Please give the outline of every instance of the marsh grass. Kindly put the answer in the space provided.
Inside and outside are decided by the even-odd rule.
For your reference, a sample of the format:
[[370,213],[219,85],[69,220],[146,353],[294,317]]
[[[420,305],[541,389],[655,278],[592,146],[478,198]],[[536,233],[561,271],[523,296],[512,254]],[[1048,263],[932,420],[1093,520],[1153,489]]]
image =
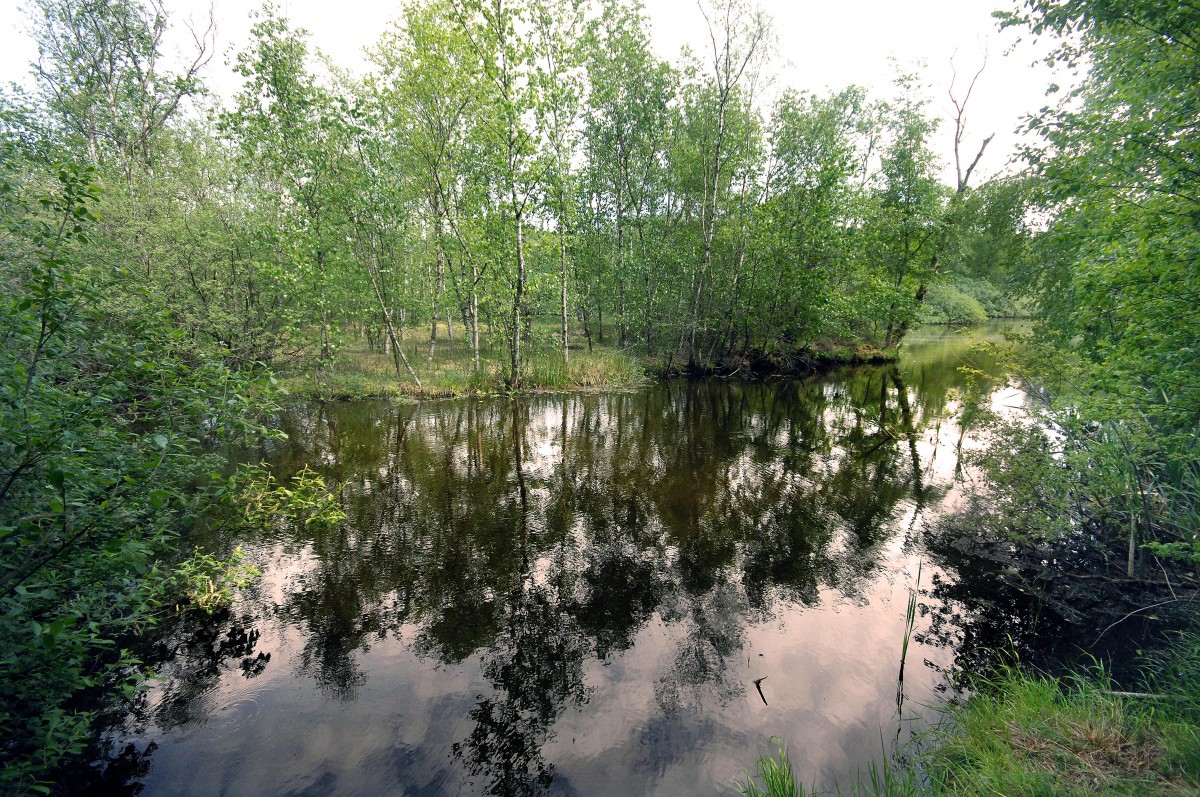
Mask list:
[[771,739],[774,749],[758,759],[754,775],[747,773],[733,785],[743,797],[814,797],[846,795],[850,797],[917,797],[925,793],[920,789],[917,770],[897,766],[886,757],[881,765],[871,761],[865,773],[860,773],[850,785],[848,793],[837,787],[832,790],[818,790],[815,786],[807,787],[797,781],[786,746],[779,738]]
[[[934,732],[935,744],[925,763],[930,781],[938,786],[934,794],[1079,795],[1195,795],[1200,789],[1196,766],[1197,749],[1194,718],[1179,709],[1178,694],[1139,693],[1135,696],[1115,692],[1103,672],[1062,681],[1009,668],[963,703],[949,708],[946,725]],[[1184,687],[1193,693],[1198,687],[1194,682]]]
[[772,738],[772,743],[775,750],[758,758],[755,774],[743,773],[744,780],[734,782],[738,792],[746,797],[803,797],[808,793],[803,786],[796,783],[794,772],[786,746],[779,738]]
[[[289,394],[336,400],[379,398],[403,398],[420,399],[509,393],[508,350],[501,340],[493,339],[481,346],[479,372],[474,371],[471,349],[460,331],[453,341],[447,338],[442,323],[432,358],[429,354],[429,328],[406,328],[402,347],[421,385],[417,385],[406,374],[398,378],[391,354],[371,349],[365,337],[349,332],[342,333],[333,361],[318,369],[314,352],[300,353],[294,361],[276,368],[280,384]],[[609,338],[604,343],[595,337],[590,344],[577,332],[572,336],[568,360],[564,363],[556,323],[535,322],[526,343],[521,392],[631,387],[646,382],[651,375],[674,376],[682,373],[668,356],[638,356],[630,349],[622,349]],[[847,365],[895,363],[899,358],[898,350],[829,340],[817,342],[782,358],[782,372],[805,373]],[[733,372],[753,377],[753,370],[745,359]],[[725,364],[711,371],[717,375],[729,375]]]
[[[427,330],[409,330],[406,335],[405,352],[420,381],[419,386],[406,377],[398,379],[391,355],[369,349],[364,338],[350,337],[345,339],[334,362],[317,377],[312,363],[301,363],[284,369],[280,375],[281,384],[289,393],[329,399],[402,398],[422,399],[507,393],[506,352],[491,348],[482,352],[479,372],[474,371],[471,349],[462,338],[439,340],[431,358],[428,354]],[[573,346],[567,363],[563,362],[561,350],[544,341],[528,355],[522,377],[522,390],[529,391],[631,386],[646,381],[645,373],[638,359],[611,346],[597,345],[589,352],[585,346]]]

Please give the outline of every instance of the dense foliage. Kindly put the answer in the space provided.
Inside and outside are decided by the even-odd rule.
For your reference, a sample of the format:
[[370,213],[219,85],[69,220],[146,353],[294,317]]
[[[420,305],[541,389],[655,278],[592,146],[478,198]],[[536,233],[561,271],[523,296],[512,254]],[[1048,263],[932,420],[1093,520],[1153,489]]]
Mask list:
[[[162,50],[167,10],[132,0],[87,4],[42,0],[34,6],[41,54],[34,96],[9,95],[8,127],[31,158],[76,158],[103,169],[113,179],[100,202],[105,220],[79,264],[91,270],[126,261],[131,279],[114,281],[107,300],[124,309],[150,299],[195,340],[220,346],[231,365],[308,363],[320,381],[343,348],[360,344],[393,358],[397,379],[419,383],[411,339],[427,328],[427,359],[437,358],[439,334],[468,342],[474,371],[501,370],[512,387],[530,379],[529,354],[610,341],[673,366],[707,370],[733,354],[788,352],[828,338],[895,347],[913,323],[930,286],[948,272],[1005,283],[1014,258],[997,259],[986,241],[1025,236],[1014,193],[960,184],[956,193],[939,185],[930,137],[937,124],[915,76],[898,77],[895,97],[880,101],[853,87],[823,96],[785,91],[767,108],[760,93],[773,51],[769,20],[743,0],[706,5],[713,48],[671,66],[653,55],[641,8],[621,0],[433,0],[409,3],[371,51],[372,71],[360,80],[316,65],[307,38],[269,4],[256,13],[250,42],[234,63],[244,87],[224,108],[200,100],[199,74],[214,45],[196,30],[194,60],[169,73]],[[966,324],[982,317],[973,307],[946,320]]]
[[0,725],[4,730],[0,787],[7,792],[30,789],[65,756],[80,751],[90,732],[89,723],[96,696],[116,688],[132,691],[139,678],[138,662],[128,648],[135,636],[202,578],[219,591],[228,572],[226,563],[208,554],[182,562],[174,544],[184,530],[219,497],[200,486],[220,464],[211,447],[255,432],[246,398],[248,381],[190,344],[187,336],[145,305],[117,316],[104,308],[102,281],[78,273],[75,259],[98,222],[96,174],[91,168],[64,166],[51,175],[17,175],[6,157],[0,192],[6,226],[0,246],[4,300],[0,307],[0,668]]
[[[1200,200],[1196,193],[1200,107],[1200,12],[1190,3],[1032,0],[1005,22],[1068,37],[1054,58],[1082,69],[1080,86],[1031,122],[1030,174],[971,186],[962,125],[967,97],[956,98],[954,152],[931,150],[936,120],[917,77],[898,75],[893,97],[872,99],[861,88],[762,97],[773,49],[770,22],[747,0],[704,3],[712,48],[669,65],[653,54],[642,9],[625,0],[412,0],[371,50],[371,72],[358,79],[317,61],[306,36],[269,4],[256,12],[250,43],[234,60],[242,89],[225,104],[204,96],[203,68],[213,53],[212,31],[193,31],[194,51],[176,68],[165,55],[168,14],[160,0],[35,0],[31,6],[40,55],[30,93],[9,89],[0,100],[3,238],[0,242],[0,672],[4,694],[4,786],[31,783],[83,740],[91,692],[132,683],[136,664],[124,645],[175,595],[223,564],[206,552],[181,565],[176,539],[215,502],[213,445],[253,432],[246,374],[264,366],[306,368],[319,384],[351,345],[386,355],[397,380],[419,384],[417,358],[434,363],[455,336],[477,387],[548,382],[530,354],[550,354],[564,365],[597,343],[655,358],[664,369],[699,372],[756,361],[786,362],[802,349],[834,341],[896,348],[916,322],[966,324],[1028,312],[1011,288],[1024,287],[1040,315],[1037,369],[1053,437],[1027,425],[1003,428],[980,462],[990,465],[993,490],[976,506],[992,527],[1029,542],[1063,537],[1083,528],[1133,576],[1147,554],[1200,561],[1200,373],[1197,369]],[[954,158],[957,186],[939,184],[939,161]]]
[[1011,270],[1036,304],[1036,327],[1013,364],[1023,368],[1035,405],[1029,415],[992,420],[990,443],[971,457],[986,478],[968,510],[945,524],[957,548],[997,567],[997,578],[1037,597],[1038,608],[1095,629],[1086,643],[1094,662],[1104,664],[1104,645],[1167,649],[1151,658],[1144,684],[1124,683],[1117,692],[1101,670],[1070,686],[1013,669],[994,682],[978,681],[976,695],[953,712],[948,734],[935,732],[926,762],[930,792],[1169,793],[1194,791],[1197,774],[1195,598],[1200,551],[1200,374],[1196,367],[1200,333],[1200,197],[1194,192],[1200,159],[1200,37],[1200,8],[1192,3],[1029,0],[1003,21],[1063,42],[1050,58],[1077,71],[1076,87],[1029,122],[1036,136],[1024,154],[1032,170],[1030,188],[1041,230],[1028,244],[1034,255]]
[[1024,476],[993,467],[1008,498],[1034,488],[1041,497],[1022,514],[998,513],[1012,519],[1023,516],[1058,527],[1057,538],[1074,528],[1088,528],[1131,576],[1140,571],[1147,553],[1196,563],[1200,558],[1196,537],[1200,522],[1200,372],[1196,367],[1200,342],[1200,199],[1194,191],[1200,160],[1200,97],[1194,89],[1200,76],[1200,9],[1185,3],[1036,2],[1006,21],[1068,38],[1052,57],[1083,71],[1077,88],[1029,124],[1040,136],[1025,154],[1036,174],[1037,197],[1048,226],[1035,242],[1037,268],[1018,269],[1038,302],[1040,326],[1032,380],[1045,388],[1046,422],[1062,433],[1049,443],[1012,428],[1003,436],[1010,451],[999,459],[1025,458]]

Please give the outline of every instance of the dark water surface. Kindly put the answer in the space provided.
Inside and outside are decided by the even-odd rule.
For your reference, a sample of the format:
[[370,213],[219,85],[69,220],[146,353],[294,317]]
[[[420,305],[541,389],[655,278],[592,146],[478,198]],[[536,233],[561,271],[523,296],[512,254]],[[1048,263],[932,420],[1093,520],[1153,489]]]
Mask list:
[[[281,475],[307,464],[341,485],[348,521],[330,532],[282,525],[240,542],[264,575],[227,620],[175,631],[163,642],[161,676],[113,740],[143,754],[136,765],[146,795],[720,794],[752,763],[771,735],[787,739],[802,780],[829,785],[882,756],[897,730],[896,692],[907,598],[922,567],[921,588],[942,575],[923,549],[923,529],[961,493],[954,477],[961,438],[958,419],[967,341],[928,331],[910,342],[901,367],[857,369],[807,381],[766,383],[670,382],[635,391],[402,405],[368,402],[294,408],[281,419],[290,441],[270,459]],[[933,699],[955,659],[953,617],[927,592],[905,669],[904,726]],[[1009,389],[992,396],[993,403],[1021,400]]]

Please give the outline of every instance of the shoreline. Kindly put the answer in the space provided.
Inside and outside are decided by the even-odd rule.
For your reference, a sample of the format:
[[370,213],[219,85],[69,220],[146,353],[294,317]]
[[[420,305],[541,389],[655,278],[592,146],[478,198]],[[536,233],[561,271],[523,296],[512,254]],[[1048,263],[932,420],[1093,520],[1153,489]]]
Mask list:
[[[544,361],[531,363],[531,374],[519,389],[506,388],[499,370],[493,365],[485,366],[479,375],[466,370],[450,371],[451,380],[420,385],[396,379],[396,375],[362,367],[363,356],[343,370],[333,372],[322,385],[314,385],[311,374],[269,372],[290,398],[326,401],[380,400],[418,402],[431,400],[568,393],[633,389],[653,382],[677,379],[719,379],[751,382],[769,379],[799,379],[831,372],[842,367],[895,365],[900,359],[899,349],[860,344],[825,342],[787,352],[753,352],[727,357],[711,365],[683,367],[654,358],[638,358],[611,348],[570,361],[565,374],[558,363],[546,370]],[[573,379],[569,369],[579,369],[587,378]],[[599,375],[587,366],[600,364]],[[619,368],[612,368],[614,358],[622,360]]]

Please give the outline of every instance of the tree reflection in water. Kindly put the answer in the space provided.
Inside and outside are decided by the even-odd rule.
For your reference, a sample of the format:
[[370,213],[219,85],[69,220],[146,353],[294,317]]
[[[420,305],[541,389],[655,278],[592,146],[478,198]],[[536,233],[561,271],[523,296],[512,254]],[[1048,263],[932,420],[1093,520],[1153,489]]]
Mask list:
[[924,492],[914,440],[924,407],[912,407],[899,373],[868,369],[837,384],[819,380],[767,386],[680,382],[633,394],[585,395],[408,407],[381,405],[325,406],[317,415],[291,415],[291,447],[281,469],[319,461],[345,483],[350,522],[310,543],[317,553],[310,568],[295,577],[282,612],[306,633],[300,668],[341,696],[351,696],[364,677],[355,668],[354,653],[403,626],[417,625],[417,650],[448,665],[478,655],[490,689],[469,712],[473,728],[454,750],[492,794],[532,794],[550,785],[554,765],[542,753],[562,712],[587,702],[583,663],[625,650],[652,619],[686,627],[653,690],[663,716],[740,699],[750,686],[732,664],[745,658],[745,623],[771,616],[776,603],[817,605],[824,587],[851,596],[878,564],[878,551],[902,502]]
[[[565,713],[584,713],[593,694],[588,667],[613,662],[649,635],[662,647],[660,668],[644,693],[652,703],[651,719],[631,731],[630,743],[646,747],[636,767],[660,772],[686,736],[685,750],[720,732],[710,719],[713,709],[758,696],[746,672],[749,625],[830,600],[856,600],[886,561],[888,543],[906,531],[898,521],[937,503],[946,485],[923,472],[921,438],[946,418],[946,384],[934,383],[939,397],[907,384],[898,370],[864,369],[828,379],[762,384],[674,382],[635,392],[402,405],[362,403],[293,409],[281,417],[289,439],[271,463],[281,477],[308,464],[342,485],[347,522],[332,530],[278,526],[243,544],[261,554],[269,585],[248,608],[300,640],[286,666],[336,701],[354,701],[375,676],[367,653],[399,641],[437,668],[468,667],[482,678],[482,693],[466,700],[452,753],[479,788],[497,795],[545,793],[555,781],[555,762],[547,757]],[[170,694],[157,720],[165,728],[194,712],[201,695]]]

